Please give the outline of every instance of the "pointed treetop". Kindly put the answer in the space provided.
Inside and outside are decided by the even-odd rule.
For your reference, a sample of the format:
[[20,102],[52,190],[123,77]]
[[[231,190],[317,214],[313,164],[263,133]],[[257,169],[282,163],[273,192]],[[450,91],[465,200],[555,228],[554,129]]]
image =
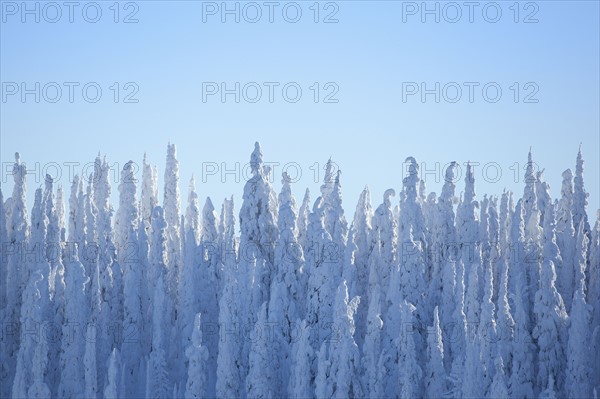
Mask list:
[[[204,209],[205,209],[212,212],[213,210],[214,212],[214,207],[212,202],[209,196],[207,196],[205,202]],[[227,200],[226,198],[225,200]]]
[[306,188],[304,197],[303,201],[309,201],[310,197],[310,189],[308,188]]
[[171,144],[169,141],[167,152],[168,157],[175,158],[176,156],[176,148],[175,144]]
[[448,183],[453,183],[455,180],[455,170],[457,165],[457,161],[452,161],[446,169],[445,174],[445,182]]
[[281,182],[285,187],[285,185],[289,185],[291,183],[291,179],[288,174],[287,171],[284,171],[282,174],[282,178]]
[[251,170],[253,174],[255,176],[260,173],[262,164],[263,162],[263,156],[259,142],[257,141],[255,144],[254,150],[251,155],[250,164]]
[[475,197],[475,189],[474,185],[475,181],[472,170],[472,165],[471,167],[470,162],[468,162],[467,165],[467,170],[465,180],[465,201],[468,201],[469,203],[473,201]]
[[383,197],[383,201],[386,206],[386,207],[391,208],[391,202],[390,197],[394,197],[396,194],[395,190],[391,188],[385,191]]

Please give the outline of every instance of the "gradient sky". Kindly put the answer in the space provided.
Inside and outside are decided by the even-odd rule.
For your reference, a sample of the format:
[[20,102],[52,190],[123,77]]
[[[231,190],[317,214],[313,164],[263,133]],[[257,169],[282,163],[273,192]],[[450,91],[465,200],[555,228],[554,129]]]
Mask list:
[[[563,1],[497,2],[503,14],[496,23],[487,22],[481,11],[489,2],[479,2],[469,23],[469,9],[460,1],[462,16],[456,24],[445,21],[456,13],[440,2],[440,23],[435,23],[433,15],[406,15],[413,5],[422,8],[422,2],[380,1],[317,2],[319,23],[314,22],[315,1],[296,1],[303,14],[297,24],[284,20],[281,9],[287,4],[288,18],[294,18],[295,5],[279,1],[272,24],[268,20],[268,7],[259,0],[262,16],[258,23],[234,22],[234,16],[203,15],[203,10],[224,4],[195,1],[144,1],[119,3],[118,23],[114,23],[114,2],[97,2],[103,14],[97,23],[86,22],[81,11],[88,2],[80,2],[70,23],[66,6],[56,24],[45,21],[55,17],[55,10],[40,8],[40,23],[31,15],[11,14],[22,2],[2,2],[2,22],[0,26],[0,75],[3,86],[0,122],[0,162],[12,162],[16,150],[31,169],[39,161],[38,173],[29,177],[28,198],[31,207],[34,189],[42,183],[39,172],[49,161],[63,165],[61,184],[69,186],[66,163],[78,161],[77,173],[100,152],[121,166],[130,159],[141,164],[144,152],[158,168],[162,187],[167,142],[176,143],[180,165],[182,198],[186,199],[188,182],[194,172],[200,197],[210,196],[216,204],[233,193],[239,210],[245,170],[221,178],[220,174],[202,177],[203,162],[230,169],[247,163],[255,141],[261,141],[265,161],[278,162],[274,186],[278,192],[283,164],[297,163],[303,171],[294,188],[299,203],[307,186],[315,200],[319,184],[315,182],[315,166],[322,168],[330,155],[343,172],[342,183],[347,219],[352,217],[360,191],[368,184],[376,208],[386,188],[400,189],[405,157],[414,156],[426,169],[439,170],[425,176],[428,191],[441,191],[442,166],[453,160],[480,162],[475,171],[478,199],[485,193],[500,195],[505,187],[522,195],[524,167],[530,145],[535,162],[544,170],[553,198],[560,195],[561,171],[573,167],[580,142],[586,164],[585,183],[590,195],[588,213],[592,219],[600,205],[599,3],[595,1]],[[269,102],[266,86],[259,102],[235,101],[231,94],[223,104],[217,94],[203,102],[203,82],[226,82],[228,88],[252,82],[278,82],[273,103]],[[455,103],[417,95],[403,100],[403,82],[425,82],[428,88],[454,81],[463,87],[462,99]],[[7,94],[12,83],[43,86],[51,81],[63,86],[61,99],[55,103]],[[80,87],[94,81],[102,88],[102,96],[96,104],[84,101]],[[289,103],[282,97],[281,86],[294,81],[303,89],[299,102]],[[485,101],[481,87],[493,81],[503,89],[499,102]],[[137,103],[123,103],[123,96],[132,91],[123,87],[129,81],[138,86]],[[12,180],[3,173],[1,185],[5,198],[11,195]],[[79,82],[71,104],[65,82]],[[465,82],[479,82],[471,104]],[[336,103],[324,103],[322,98],[337,86]],[[112,83],[119,82],[119,103],[114,103]],[[537,103],[523,102],[535,86]],[[122,23],[125,16],[135,11],[136,23]],[[313,99],[315,81],[321,89],[318,104]],[[324,23],[325,16],[335,11],[336,23]],[[514,82],[519,82],[519,102],[514,102]],[[487,19],[494,18],[496,9],[487,5]],[[246,6],[247,18],[253,18],[256,10]],[[94,18],[94,7],[87,6],[88,18]],[[116,208],[116,183],[113,187],[113,204]],[[538,23],[523,23],[528,15]],[[484,177],[483,164],[492,165]],[[498,164],[502,176],[495,177]],[[432,10],[437,2],[426,3]],[[33,9],[37,2],[26,2]],[[240,11],[247,2],[239,2]]]

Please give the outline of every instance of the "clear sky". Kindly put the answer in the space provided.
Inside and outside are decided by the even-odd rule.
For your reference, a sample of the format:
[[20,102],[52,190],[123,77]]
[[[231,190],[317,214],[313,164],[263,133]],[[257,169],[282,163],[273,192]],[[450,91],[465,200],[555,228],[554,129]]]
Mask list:
[[[285,164],[293,177],[302,170],[294,189],[299,203],[307,186],[315,200],[319,185],[314,178],[330,156],[343,172],[342,183],[347,218],[351,218],[360,192],[368,183],[374,207],[381,203],[385,188],[400,189],[405,157],[414,156],[430,173],[425,176],[428,191],[440,192],[443,165],[451,161],[480,163],[475,172],[477,193],[501,194],[504,187],[522,195],[524,167],[530,145],[535,162],[543,168],[553,197],[559,196],[562,170],[573,167],[580,142],[585,160],[585,185],[591,196],[588,211],[592,219],[600,206],[599,45],[599,5],[597,1],[475,2],[472,9],[462,3],[426,2],[427,10],[439,10],[438,15],[423,12],[423,2],[379,1],[220,2],[182,1],[79,2],[71,9],[58,1],[58,7],[36,2],[1,2],[0,72],[2,84],[0,157],[3,165],[2,188],[6,199],[12,190],[12,180],[6,176],[4,162],[13,162],[16,150],[32,170],[36,161],[41,165],[29,178],[28,195],[31,206],[34,188],[41,184],[41,172],[56,170],[50,163],[62,165],[60,183],[69,186],[67,163],[76,162],[76,174],[100,152],[121,166],[130,159],[140,164],[144,153],[158,167],[161,187],[168,141],[177,144],[183,199],[187,196],[188,181],[194,173],[200,197],[210,196],[216,204],[233,193],[239,210],[246,164],[256,140],[261,142],[266,162],[275,162],[275,189],[279,191],[281,172]],[[220,176],[222,169],[234,170],[239,162],[239,171]],[[103,92],[95,103],[97,88]],[[231,90],[222,99],[222,89]]]

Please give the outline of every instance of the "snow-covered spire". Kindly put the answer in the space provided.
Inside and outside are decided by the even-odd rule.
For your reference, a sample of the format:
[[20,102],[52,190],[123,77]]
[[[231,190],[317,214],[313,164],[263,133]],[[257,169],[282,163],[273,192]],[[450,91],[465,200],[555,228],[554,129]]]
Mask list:
[[[555,287],[556,275],[554,262],[555,256],[551,239],[553,234],[549,233],[544,246],[543,259],[541,268],[539,289],[536,293],[535,298],[534,312],[536,316],[537,323],[533,331],[533,337],[537,340],[539,365],[537,380],[537,386],[547,386],[550,377],[554,379],[559,387],[564,387],[564,363],[566,359],[564,351],[565,345],[565,331],[568,321],[568,317],[563,300]],[[547,214],[547,227],[553,222],[553,215]]]
[[330,357],[331,370],[329,374],[334,386],[333,396],[337,398],[362,397],[365,395],[361,383],[361,367],[359,350],[354,340],[355,327],[354,316],[356,312],[360,301],[360,297],[355,297],[350,300],[348,294],[348,287],[344,280],[337,289],[334,311],[335,318],[334,325],[339,328],[340,334],[339,338],[335,341],[329,353]]
[[442,398],[447,392],[447,379],[444,367],[444,347],[442,339],[442,331],[440,327],[440,321],[438,307],[435,306],[433,316],[433,325],[429,328],[427,342],[427,350],[428,356],[426,373],[425,378],[425,390],[427,398]]
[[251,169],[253,176],[257,176],[263,173],[262,169],[263,165],[263,156],[259,142],[255,142],[254,149],[251,155],[250,164]]
[[185,353],[188,360],[187,381],[185,391],[185,399],[198,399],[207,397],[207,369],[209,357],[208,349],[203,344],[201,317],[199,312],[194,319],[194,326],[191,338],[191,344],[185,349]]
[[86,287],[89,281],[85,274],[84,268],[79,260],[76,242],[71,242],[67,249],[65,272],[65,299],[64,322],[62,331],[63,337],[73,337],[73,339],[62,339],[61,370],[60,382],[57,393],[61,397],[82,397],[84,393],[85,379],[82,366],[85,352],[84,334],[73,334],[73,325],[81,325],[81,321],[88,320],[88,310],[84,305],[86,301]]
[[[195,244],[197,244],[200,238],[200,208],[199,203],[198,196],[195,190],[195,180],[193,175],[190,180],[188,192],[188,199],[185,217],[185,222],[186,242],[189,238],[193,238]],[[192,235],[188,236],[191,231]]]
[[[343,275],[349,275],[345,278],[349,287],[349,295],[353,297],[358,296],[362,298],[356,315],[356,325],[357,331],[354,337],[357,343],[361,348],[366,332],[366,319],[368,306],[369,284],[369,255],[373,252],[374,244],[371,240],[371,221],[373,217],[373,211],[370,201],[370,193],[368,187],[365,187],[359,198],[350,231],[348,250],[351,250],[351,244],[355,246],[352,256],[354,268],[348,261],[344,266]],[[352,272],[355,276],[352,281],[348,272]]]
[[574,183],[573,206],[573,220],[574,228],[577,230],[580,223],[584,222],[584,232],[589,235],[590,228],[586,211],[586,207],[588,203],[587,198],[589,196],[584,187],[583,173],[584,171],[584,163],[581,151],[581,145],[577,155]]
[[398,367],[400,371],[400,397],[407,398],[419,397],[423,396],[422,387],[422,381],[423,371],[418,361],[417,344],[415,343],[416,335],[414,330],[415,322],[415,314],[416,308],[410,302],[404,301],[400,305],[400,318],[402,328],[397,342],[399,349]]
[[[7,242],[13,243],[18,253],[8,257],[7,271],[6,288],[7,307],[4,320],[13,325],[18,325],[21,311],[22,296],[29,277],[27,264],[21,255],[27,241],[29,233],[28,218],[26,203],[26,165],[21,162],[18,151],[15,155],[15,162],[13,166],[13,176],[14,182],[10,208],[6,211],[10,213],[10,217],[7,221]],[[3,353],[9,375],[9,381],[13,380],[18,348],[18,341],[15,335],[10,335],[4,344],[7,351]],[[0,391],[5,398],[10,396],[10,384],[1,384]]]
[[491,386],[489,396],[491,398],[509,398],[509,393],[505,376],[504,369],[504,363],[502,357],[498,356],[495,360],[495,374]]
[[140,208],[141,218],[144,223],[145,229],[149,232],[151,224],[151,217],[154,207],[158,205],[158,176],[156,167],[151,166],[147,161],[147,155],[144,153],[143,163],[141,197],[141,204]]
[[592,351],[591,357],[589,344],[592,330],[590,328],[592,312],[592,308],[586,301],[585,295],[586,287],[585,274],[587,262],[586,256],[588,243],[588,239],[584,232],[584,223],[580,223],[577,238],[577,275],[576,279],[577,285],[573,300],[572,310],[570,314],[570,324],[567,351],[566,392],[566,397],[579,398],[592,397],[591,389],[593,382],[593,372],[592,365],[590,361],[594,361],[597,354]]
[[297,223],[298,237],[298,241],[302,247],[302,248],[306,249],[307,245],[306,239],[308,223],[308,216],[310,212],[310,191],[307,187],[298,214]]
[[529,223],[533,213],[538,211],[536,185],[537,180],[536,167],[532,159],[532,154],[530,148],[528,155],[528,160],[526,165],[526,169],[524,177],[525,186],[524,191],[523,199],[524,203],[525,217],[525,221],[526,225]]
[[310,338],[309,327],[306,321],[301,321],[298,319],[295,324],[299,327],[300,334],[298,339],[293,345],[293,353],[290,374],[290,378],[288,390],[289,397],[298,398],[308,398],[314,396],[314,389],[308,376],[312,375],[312,364],[314,361],[314,352],[310,343]]
[[335,169],[335,165],[330,157],[326,164],[325,168],[325,172],[324,176],[323,183],[320,187],[321,197],[327,202],[328,198],[332,191],[335,180],[334,173],[333,175]]
[[[514,315],[515,325],[515,337],[520,338],[513,341],[510,386],[511,397],[522,399],[534,397],[535,376],[534,375],[535,366],[534,362],[535,348],[530,332],[530,325],[532,321],[528,309],[528,293],[525,283],[525,271],[519,271],[520,278],[516,279],[515,292],[512,299],[515,307]],[[521,213],[521,203],[520,199],[517,207]]]
[[129,234],[131,229],[137,230],[138,222],[138,210],[136,198],[136,190],[135,167],[133,161],[130,161],[125,164],[121,173],[121,180],[118,188],[119,192],[119,208],[116,213],[115,230],[116,242],[120,260],[127,256],[128,242]]
[[[387,189],[384,193],[382,202],[375,211],[372,218],[372,227],[369,239],[378,250],[371,252],[369,263],[371,268],[376,268],[368,273],[375,278],[370,279],[368,294],[369,296],[373,294],[375,288],[381,291],[380,297],[383,301],[385,295],[383,291],[387,290],[387,286],[381,286],[389,280],[389,276],[397,254],[397,221],[393,213],[391,199],[395,194],[395,189]],[[372,259],[376,256],[378,259]]]

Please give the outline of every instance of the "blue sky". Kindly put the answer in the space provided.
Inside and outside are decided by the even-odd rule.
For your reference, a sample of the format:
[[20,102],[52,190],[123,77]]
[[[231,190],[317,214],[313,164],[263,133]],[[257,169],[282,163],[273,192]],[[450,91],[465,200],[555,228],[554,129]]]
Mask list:
[[[15,150],[29,166],[41,164],[28,185],[30,205],[41,170],[52,161],[62,166],[60,183],[69,186],[66,163],[77,162],[77,173],[100,152],[121,166],[130,159],[141,164],[144,152],[158,167],[161,187],[168,141],[177,144],[183,199],[193,172],[200,197],[210,196],[217,203],[232,193],[240,206],[244,169],[256,140],[261,142],[266,161],[275,162],[275,189],[279,191],[281,171],[286,164],[291,175],[301,167],[302,174],[294,188],[298,202],[308,186],[315,200],[319,184],[315,182],[315,168],[322,168],[330,155],[343,172],[342,183],[347,218],[351,218],[360,192],[368,183],[374,207],[378,205],[386,188],[400,189],[405,157],[414,156],[427,170],[426,189],[440,192],[443,165],[451,161],[480,163],[475,172],[477,194],[501,194],[504,187],[522,195],[524,166],[531,145],[535,162],[543,168],[553,197],[560,195],[561,172],[573,168],[580,142],[586,163],[585,183],[591,197],[588,212],[592,218],[600,204],[599,2],[586,1],[496,2],[478,2],[469,21],[469,9],[459,1],[460,21],[451,23],[456,11],[444,3],[427,2],[428,9],[440,8],[439,24],[430,13],[422,15],[422,2],[391,1],[277,2],[271,23],[265,2],[238,2],[240,23],[230,14],[221,22],[223,2],[177,1],[120,2],[116,16],[114,2],[79,2],[69,23],[69,9],[61,5],[61,14],[39,2],[39,23],[33,14],[23,14],[21,2],[1,2],[0,73],[2,84],[0,155],[2,163],[12,162]],[[235,95],[206,95],[207,87],[235,89],[235,81],[240,83],[240,103],[235,103]],[[239,162],[239,172],[202,176],[203,168],[234,169]],[[21,83],[34,90],[39,81],[39,104],[32,93],[21,98]],[[433,91],[439,81],[439,103],[433,93],[421,98],[421,84]],[[1,186],[6,198],[10,195],[12,184],[3,173]],[[95,86],[103,90],[98,102],[91,102]],[[67,82],[74,82],[73,103],[69,102]],[[245,21],[256,17],[257,4],[263,16],[255,23]],[[88,97],[83,96],[81,87],[92,82]],[[61,87],[62,97],[54,104],[56,86]],[[97,7],[103,12],[96,23],[87,22],[94,19]],[[303,90],[297,102],[292,102],[296,88]],[[268,101],[269,85],[274,87],[273,102]],[[257,85],[263,96],[253,104]],[[407,89],[417,87],[420,93],[408,96]],[[298,22],[292,24],[297,8],[302,12]],[[457,86],[463,95],[454,103]],[[227,1],[227,8],[236,8],[236,1]],[[123,102],[128,94],[138,103]],[[138,23],[123,23],[127,15]],[[473,87],[473,102],[469,101],[469,87]],[[494,103],[498,86],[503,92]],[[324,23],[327,16],[337,23]],[[281,93],[286,83],[288,97]],[[27,2],[33,10],[37,2]]]

